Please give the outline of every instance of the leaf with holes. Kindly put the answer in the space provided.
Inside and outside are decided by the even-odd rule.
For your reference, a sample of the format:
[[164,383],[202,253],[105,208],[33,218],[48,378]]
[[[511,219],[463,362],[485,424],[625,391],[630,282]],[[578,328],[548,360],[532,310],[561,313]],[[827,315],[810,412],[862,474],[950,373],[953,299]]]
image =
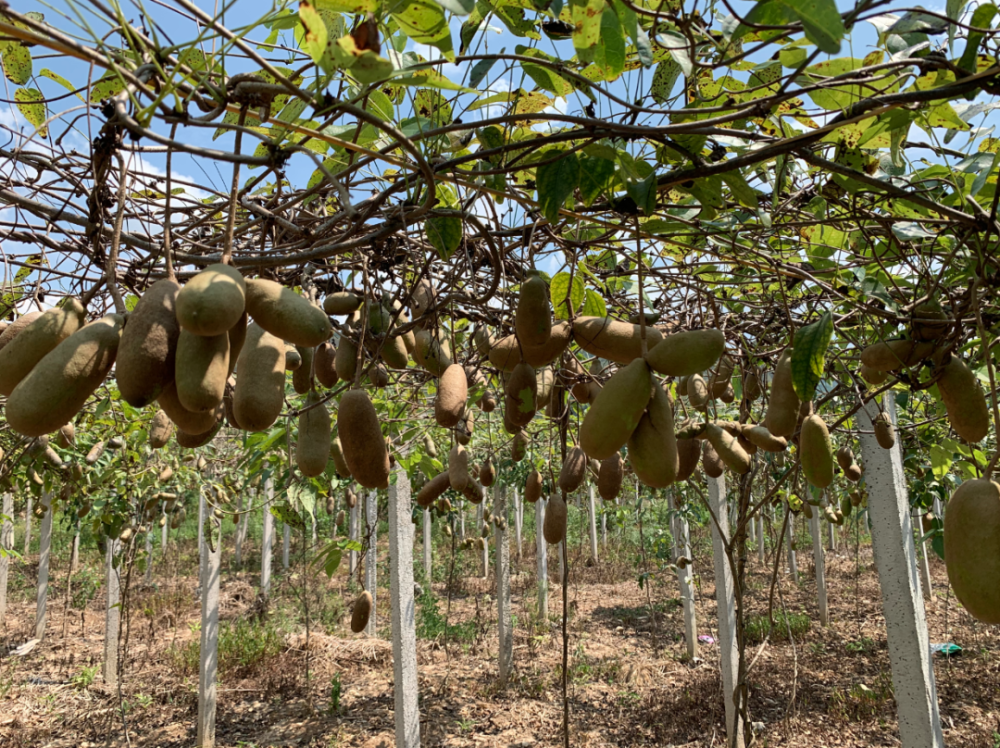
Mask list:
[[811,401],[825,369],[825,357],[833,332],[833,321],[831,312],[826,312],[817,321],[798,330],[795,334],[791,363],[793,386],[796,393],[803,402]]
[[550,282],[550,297],[552,301],[554,314],[557,319],[569,319],[572,313],[579,309],[584,301],[586,290],[582,280],[578,274],[572,276],[567,272],[562,272],[555,275]]
[[43,95],[36,89],[20,88],[15,91],[15,100],[18,109],[28,122],[34,126],[42,138],[47,138],[48,131],[44,124],[47,118],[47,108],[45,104]]

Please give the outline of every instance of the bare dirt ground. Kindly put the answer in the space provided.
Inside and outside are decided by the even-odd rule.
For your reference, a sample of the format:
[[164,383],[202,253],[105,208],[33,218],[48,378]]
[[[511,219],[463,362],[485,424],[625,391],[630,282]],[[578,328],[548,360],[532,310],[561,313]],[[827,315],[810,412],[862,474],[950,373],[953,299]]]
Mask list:
[[[91,553],[93,597],[67,610],[63,567],[54,569],[47,638],[23,657],[9,652],[30,638],[35,618],[33,558],[14,569],[11,607],[0,643],[0,747],[192,746],[195,739],[198,623],[200,616],[193,545],[158,564],[152,588],[134,582],[122,693],[104,687],[98,667],[102,658],[104,596],[94,583],[98,559]],[[331,580],[305,577],[294,569],[281,577],[266,615],[255,603],[257,567],[222,575],[222,627],[243,625],[260,647],[251,653],[245,644],[222,647],[218,746],[388,747],[394,745],[392,676],[387,607],[381,610],[378,641],[349,633],[349,590],[344,568]],[[702,645],[699,660],[687,661],[676,579],[668,570],[655,574],[648,592],[636,585],[635,557],[609,548],[612,559],[588,567],[583,551],[573,548],[568,596],[570,743],[575,746],[723,746],[724,715],[716,646]],[[826,554],[832,626],[819,627],[811,553],[799,551],[800,581],[796,587],[783,572],[774,600],[802,630],[792,639],[752,644],[751,709],[759,746],[899,746],[885,630],[870,547],[842,544],[839,551]],[[450,586],[435,581],[436,613],[425,600],[420,604],[418,651],[423,744],[430,746],[556,746],[562,743],[561,656],[562,590],[552,581],[548,622],[536,623],[534,540],[526,538],[513,580],[516,678],[504,689],[497,684],[496,609],[490,584],[476,575],[477,553],[464,551]],[[931,565],[936,595],[926,604],[931,642],[953,642],[965,649],[961,657],[935,658],[938,695],[947,745],[976,748],[1000,746],[1000,656],[995,629],[977,624],[947,594],[945,567],[934,558]],[[714,586],[708,542],[699,537],[695,553],[699,633],[714,637]],[[747,616],[758,624],[768,604],[772,558],[762,567],[751,554]],[[304,637],[302,600],[310,604],[310,637]],[[389,578],[379,564],[380,583]],[[389,590],[378,588],[384,604]]]

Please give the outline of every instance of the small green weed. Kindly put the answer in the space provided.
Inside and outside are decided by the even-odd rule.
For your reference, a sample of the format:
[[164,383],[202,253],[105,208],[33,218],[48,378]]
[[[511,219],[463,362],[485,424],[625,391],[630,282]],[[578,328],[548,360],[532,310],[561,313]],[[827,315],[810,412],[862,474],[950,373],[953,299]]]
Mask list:
[[342,690],[341,678],[339,673],[335,673],[331,678],[330,687],[330,705],[329,710],[331,714],[338,714],[340,707],[340,702]]
[[745,641],[750,644],[760,644],[770,633],[772,641],[787,641],[789,637],[789,629],[793,637],[799,638],[806,632],[810,630],[811,624],[809,617],[805,613],[779,612],[774,614],[774,627],[772,631],[770,622],[766,614],[754,614],[747,616],[744,622]]
[[836,689],[831,694],[828,710],[832,716],[847,721],[857,722],[875,718],[890,704],[894,696],[893,686],[889,674],[881,671],[872,687],[860,683],[852,685],[848,690]]
[[428,587],[419,599],[416,627],[416,633],[419,638],[433,640],[441,638],[454,641],[467,642],[472,641],[475,637],[475,621],[468,621],[460,623],[447,623],[445,616],[438,610],[438,601]]
[[94,666],[90,667],[84,666],[82,670],[71,678],[72,685],[79,690],[83,690],[92,685],[101,666]]
[[862,637],[860,640],[847,642],[844,645],[848,652],[858,654],[874,652],[877,647],[876,642],[872,639],[868,637]]

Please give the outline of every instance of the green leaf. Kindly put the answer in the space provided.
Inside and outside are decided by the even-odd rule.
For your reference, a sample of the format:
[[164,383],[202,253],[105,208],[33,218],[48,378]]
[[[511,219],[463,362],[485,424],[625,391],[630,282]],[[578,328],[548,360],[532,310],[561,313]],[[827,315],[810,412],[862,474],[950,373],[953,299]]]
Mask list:
[[594,60],[596,47],[600,41],[605,0],[570,0],[569,4],[571,21],[576,26],[573,36],[573,43],[578,55],[581,60],[589,62]]
[[43,95],[37,89],[20,88],[15,91],[15,100],[18,109],[28,122],[34,126],[42,138],[47,138],[48,131],[44,124],[47,118],[47,111]]
[[[552,224],[558,220],[560,210],[567,199],[578,185],[580,177],[580,165],[576,153],[565,154],[553,162],[539,166],[536,171],[536,185],[539,203],[543,214]],[[541,158],[549,158],[561,152],[557,149],[544,151]]]
[[[90,97],[90,101],[95,103],[111,97],[123,91],[125,87],[125,83],[123,79],[113,71],[111,71],[103,77],[91,88]],[[255,120],[258,125],[259,121]]]
[[18,85],[24,85],[30,80],[32,72],[32,57],[29,49],[21,44],[12,43],[4,50],[2,61],[5,76],[12,82]]
[[462,242],[463,236],[462,220],[456,216],[434,216],[425,221],[425,228],[428,239],[437,251],[442,260],[447,261]]
[[392,8],[392,16],[406,35],[414,41],[436,47],[443,53],[446,58],[453,61],[455,57],[450,29],[443,9],[431,0],[407,0],[395,4]]
[[585,157],[580,159],[579,178],[579,187],[582,200],[588,207],[609,187],[614,176],[615,166],[613,162],[603,158]]
[[803,402],[812,400],[825,368],[825,357],[833,332],[833,320],[831,312],[825,312],[819,320],[798,330],[795,335],[791,364],[794,390]]
[[586,290],[582,280],[578,274],[572,275],[567,272],[560,272],[553,277],[550,282],[550,297],[552,301],[554,314],[557,319],[569,319],[572,313],[579,309],[584,301]]
[[621,22],[618,15],[613,8],[606,7],[601,17],[600,43],[595,52],[594,61],[603,71],[603,75],[606,80],[617,78],[624,70],[626,58],[626,50],[625,39]]
[[835,0],[773,0],[787,6],[790,10],[802,23],[807,38],[817,46],[820,50],[829,54],[836,54],[840,52],[841,42],[845,34],[845,29],[838,9]]
[[584,303],[582,308],[580,314],[586,316],[607,317],[607,306],[602,296],[593,289],[587,288]]
[[733,195],[742,205],[755,209],[758,207],[757,195],[738,170],[723,173],[721,176],[722,180],[730,189]]
[[77,87],[61,76],[46,68],[41,70],[39,74],[44,77],[48,78],[58,83],[71,92],[76,92]]
[[[978,51],[984,35],[978,32],[969,32],[966,47],[960,60],[958,66],[970,73],[976,72]],[[979,28],[989,28],[998,8],[993,4],[985,4],[979,6],[973,14],[970,25]]]
[[468,85],[472,88],[477,88],[482,81],[497,61],[497,57],[487,57],[476,63],[471,70]]
[[660,104],[664,104],[670,99],[672,91],[681,72],[681,67],[672,56],[663,60],[658,64],[652,80],[650,92],[654,100]]
[[299,6],[299,15],[304,31],[301,36],[300,45],[301,49],[309,55],[315,63],[320,64],[326,54],[329,42],[327,28],[322,18],[315,8],[306,0],[301,0]]
[[317,9],[333,11],[337,13],[364,14],[368,12],[374,12],[378,7],[378,0],[314,0],[314,4]]
[[640,180],[630,180],[626,181],[626,192],[635,202],[639,210],[646,216],[650,216],[656,211],[657,201],[657,191],[656,176],[655,172],[652,172],[644,178]]
[[376,54],[371,50],[359,51],[352,36],[347,35],[338,39],[334,52],[336,60],[349,70],[351,75],[363,84],[371,84],[389,78],[395,70],[393,64],[387,59]]
[[931,465],[933,474],[938,480],[942,480],[950,471],[953,461],[953,453],[942,446],[938,444],[932,444],[930,451]]
[[278,504],[273,504],[270,508],[270,513],[280,521],[291,526],[301,530],[305,528],[305,522],[300,514],[286,502]]

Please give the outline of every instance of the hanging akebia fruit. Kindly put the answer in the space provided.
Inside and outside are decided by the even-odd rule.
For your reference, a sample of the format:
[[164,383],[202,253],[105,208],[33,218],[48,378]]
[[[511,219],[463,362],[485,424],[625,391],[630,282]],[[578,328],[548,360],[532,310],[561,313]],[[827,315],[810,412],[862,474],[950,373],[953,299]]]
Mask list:
[[568,510],[566,503],[559,495],[551,497],[546,507],[543,528],[543,536],[547,543],[554,545],[564,541],[566,534],[567,514]]
[[551,331],[551,308],[548,296],[548,284],[535,272],[529,271],[529,276],[521,286],[515,313],[515,330],[522,345],[538,347],[543,345],[548,341]]
[[[798,422],[800,402],[793,385],[791,362],[792,348],[788,346],[782,354],[776,366],[771,385],[770,398],[766,415],[764,425],[771,434],[776,437],[790,438],[795,432]],[[767,449],[758,443],[759,448]]]
[[372,489],[387,488],[390,469],[389,454],[376,410],[366,392],[356,389],[345,392],[341,397],[338,414],[337,429],[346,464],[352,477],[365,488]]
[[833,451],[830,437],[826,424],[818,414],[813,413],[804,419],[800,432],[799,451],[803,473],[810,484],[818,488],[826,488],[833,482]]
[[725,349],[725,337],[720,330],[705,329],[671,334],[662,339],[659,343],[648,349],[646,360],[651,369],[663,375],[678,377],[689,376],[708,369],[718,362]]
[[945,405],[948,419],[955,432],[965,441],[973,443],[984,439],[989,430],[989,411],[983,389],[977,377],[962,360],[952,354],[941,369],[937,382],[938,387]]
[[561,469],[559,479],[559,488],[567,493],[571,493],[578,489],[583,482],[586,476],[587,457],[580,447],[575,447],[568,452]]
[[887,413],[881,411],[877,416],[873,423],[875,436],[878,443],[883,449],[891,449],[895,444],[895,431]]
[[888,372],[915,366],[932,355],[935,347],[934,343],[897,339],[872,344],[861,351],[861,362],[870,369],[879,372]]
[[[642,353],[640,325],[628,323],[608,317],[597,317],[581,316],[573,320],[573,340],[585,351],[595,356],[623,365],[627,365],[641,357]],[[663,340],[663,335],[655,328],[646,326],[647,351],[651,350]]]
[[988,479],[974,479],[963,482],[950,499],[944,517],[944,543],[945,559],[949,580],[958,599],[973,617],[985,623],[1000,624],[1000,485]]
[[496,477],[496,473],[491,460],[487,458],[480,467],[479,474],[479,479],[483,487],[489,488],[494,484]]
[[524,500],[528,503],[536,503],[541,497],[543,485],[542,477],[537,469],[533,469],[529,474],[526,481],[524,491]]
[[669,486],[676,480],[679,470],[679,460],[673,424],[673,408],[670,396],[660,385],[654,383],[649,404],[638,425],[627,441],[628,457],[637,478],[644,484],[653,488],[663,488]]
[[597,396],[588,411],[580,428],[580,446],[589,457],[600,460],[606,459],[623,447],[638,425],[651,398],[653,382],[649,367],[643,359],[637,358],[612,376]]
[[351,620],[351,630],[355,633],[360,633],[365,630],[368,624],[373,605],[373,599],[372,594],[365,589],[358,597],[355,602]]
[[598,493],[604,501],[614,501],[619,494],[622,486],[624,474],[624,463],[620,453],[616,452],[611,456],[600,462],[597,484]]

